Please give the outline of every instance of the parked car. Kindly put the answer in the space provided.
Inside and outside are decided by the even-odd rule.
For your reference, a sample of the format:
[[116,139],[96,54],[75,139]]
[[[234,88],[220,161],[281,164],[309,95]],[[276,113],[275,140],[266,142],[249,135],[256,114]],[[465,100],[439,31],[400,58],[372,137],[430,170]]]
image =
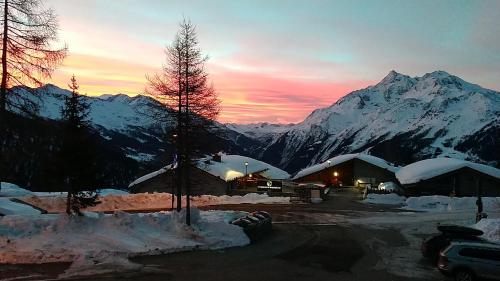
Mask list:
[[445,250],[441,251],[438,263],[438,269],[445,275],[454,277],[456,281],[471,281],[484,278],[496,280],[500,280],[500,245],[491,243],[456,242],[452,242]]
[[242,227],[244,231],[250,239],[251,241],[255,241],[263,237],[269,233],[272,229],[272,219],[271,215],[267,212],[263,211],[257,211],[251,213],[244,217],[238,218],[232,221],[231,224],[233,224]]
[[449,246],[451,242],[455,241],[459,242],[467,242],[486,243],[490,242],[479,236],[484,233],[481,231],[473,228],[455,225],[441,225],[436,228],[441,232],[424,240],[421,245],[421,251],[423,256],[430,259],[434,262],[439,258],[439,252]]

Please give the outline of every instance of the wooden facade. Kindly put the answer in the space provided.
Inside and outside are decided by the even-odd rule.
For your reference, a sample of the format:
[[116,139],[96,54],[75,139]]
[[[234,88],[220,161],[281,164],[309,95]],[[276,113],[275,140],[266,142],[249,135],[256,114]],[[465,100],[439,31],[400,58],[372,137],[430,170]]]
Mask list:
[[395,181],[395,176],[394,172],[359,159],[355,158],[345,162],[330,166],[311,174],[295,179],[295,181],[300,183],[313,182],[320,182],[327,185],[342,186],[356,186],[361,187],[369,184],[372,186],[377,186],[380,182]]
[[[218,195],[216,196],[227,194],[234,182],[227,182],[201,169],[195,167],[191,169],[191,195]],[[173,170],[167,170],[166,172],[139,183],[131,187],[131,192],[135,193],[156,192],[167,192],[171,193],[174,186],[174,175]]]
[[403,188],[407,196],[438,195],[448,196],[453,195],[458,197],[471,196],[477,196],[479,191],[483,197],[500,197],[500,179],[478,171],[468,167],[464,167],[435,177],[411,184],[403,185]]

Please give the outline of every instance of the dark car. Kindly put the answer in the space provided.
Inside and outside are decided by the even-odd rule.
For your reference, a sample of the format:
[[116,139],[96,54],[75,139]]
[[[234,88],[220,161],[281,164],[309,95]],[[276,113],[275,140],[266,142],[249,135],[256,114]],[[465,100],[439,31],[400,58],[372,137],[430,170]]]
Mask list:
[[449,246],[453,241],[462,242],[489,243],[490,242],[479,236],[483,234],[482,231],[472,228],[462,226],[452,225],[442,225],[438,226],[439,234],[436,234],[424,240],[421,246],[421,251],[423,256],[430,259],[434,262],[438,260],[439,252]]
[[500,246],[496,244],[490,243],[453,242],[452,242],[447,248],[440,252],[440,255],[438,263],[438,268],[445,276],[454,276],[456,281],[472,281],[477,279],[500,280]]
[[231,224],[233,224],[242,227],[244,232],[245,232],[251,241],[255,241],[266,236],[272,229],[272,219],[270,214],[266,212],[262,211],[256,211],[258,212],[253,212],[244,217],[239,218],[232,221]]

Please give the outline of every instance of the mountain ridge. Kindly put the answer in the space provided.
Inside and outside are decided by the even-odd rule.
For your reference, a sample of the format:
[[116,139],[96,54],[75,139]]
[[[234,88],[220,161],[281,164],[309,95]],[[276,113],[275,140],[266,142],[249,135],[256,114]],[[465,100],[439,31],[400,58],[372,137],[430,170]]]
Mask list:
[[[224,130],[224,136],[216,139],[216,148],[207,149],[207,154],[217,150],[240,154],[258,159],[292,172],[339,154],[365,152],[399,164],[404,164],[430,157],[447,156],[471,160],[498,166],[500,152],[494,140],[500,138],[500,97],[499,92],[483,88],[443,71],[434,71],[418,77],[411,77],[393,70],[375,85],[351,92],[329,106],[315,110],[301,122],[293,124],[256,123],[252,124],[217,124]],[[128,157],[140,163],[152,163],[152,167],[162,167],[166,156],[172,153],[164,149],[171,146],[165,138],[166,128],[144,112],[153,113],[161,105],[154,98],[142,95],[130,96],[122,94],[116,95],[85,96],[91,104],[91,122],[103,138],[121,150]],[[58,120],[65,95],[71,93],[50,83],[35,90],[42,99],[39,115],[47,119]]]

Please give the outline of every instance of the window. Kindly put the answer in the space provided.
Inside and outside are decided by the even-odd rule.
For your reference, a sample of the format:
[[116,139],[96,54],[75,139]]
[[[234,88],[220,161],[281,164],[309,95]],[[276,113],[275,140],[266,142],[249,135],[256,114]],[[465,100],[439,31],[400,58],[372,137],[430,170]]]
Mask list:
[[491,260],[500,261],[500,250],[488,249],[468,248],[464,248],[459,251],[459,255],[467,257],[468,257]]

